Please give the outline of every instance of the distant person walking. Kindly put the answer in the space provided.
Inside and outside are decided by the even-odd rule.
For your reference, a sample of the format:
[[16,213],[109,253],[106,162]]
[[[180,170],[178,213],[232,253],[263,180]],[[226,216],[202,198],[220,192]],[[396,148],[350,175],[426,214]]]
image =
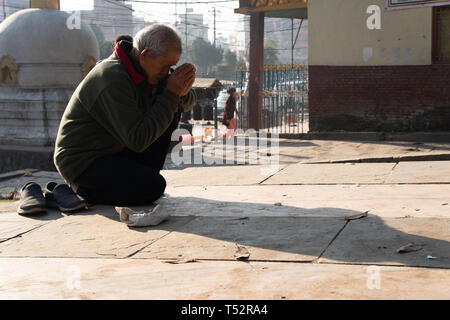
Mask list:
[[229,133],[228,132],[230,132],[231,136],[233,136],[235,131],[236,131],[236,120],[234,116],[236,108],[236,101],[237,93],[235,88],[231,88],[227,90],[227,92],[230,96],[228,98],[225,105],[223,118],[222,123],[227,127],[227,138],[229,137]]

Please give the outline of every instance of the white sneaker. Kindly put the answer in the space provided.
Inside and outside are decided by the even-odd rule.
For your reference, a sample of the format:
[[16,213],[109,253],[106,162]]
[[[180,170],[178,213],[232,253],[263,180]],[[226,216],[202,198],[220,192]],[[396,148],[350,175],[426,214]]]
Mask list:
[[115,207],[116,210],[120,217],[121,221],[126,223],[130,227],[140,227],[155,226],[159,224],[168,218],[169,214],[164,210],[163,211],[160,204],[157,204],[153,209],[143,210],[136,212],[131,209],[127,207]]

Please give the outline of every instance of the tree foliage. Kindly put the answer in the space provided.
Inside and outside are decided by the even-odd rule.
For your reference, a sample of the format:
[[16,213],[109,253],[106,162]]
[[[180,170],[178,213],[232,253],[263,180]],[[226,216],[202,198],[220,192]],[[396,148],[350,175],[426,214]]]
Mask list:
[[237,63],[237,58],[235,52],[231,51],[226,51],[224,55],[225,66],[226,65],[235,68],[235,67]]
[[194,40],[190,49],[190,56],[193,63],[197,65],[200,69],[198,73],[205,75],[210,75],[215,68],[221,63],[223,56],[223,49],[214,47],[211,43],[201,38],[196,38],[198,39]]
[[234,52],[230,51],[226,51],[224,55],[224,63],[225,63],[221,71],[222,74],[218,77],[221,79],[226,80],[234,80],[236,76],[235,71],[236,73],[237,59],[236,55]]
[[240,57],[236,64],[237,67],[245,67],[246,65],[246,64],[245,60],[241,57],[241,59]]
[[99,44],[103,42],[105,39],[104,33],[103,32],[100,27],[94,24],[90,24],[90,26],[95,35],[97,40]]
[[114,48],[113,42],[106,40],[103,32],[100,27],[94,24],[90,24],[90,26],[94,33],[96,37],[98,43],[100,54],[100,60],[108,58],[111,54]]
[[104,40],[103,42],[99,43],[100,55],[100,59],[105,59],[109,57],[112,53],[114,49],[114,46],[112,42],[110,41]]

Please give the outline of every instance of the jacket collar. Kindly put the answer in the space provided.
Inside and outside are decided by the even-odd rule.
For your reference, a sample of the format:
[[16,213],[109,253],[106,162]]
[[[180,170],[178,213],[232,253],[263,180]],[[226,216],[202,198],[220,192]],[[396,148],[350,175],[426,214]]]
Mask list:
[[130,53],[133,47],[131,43],[127,41],[122,40],[116,44],[114,52],[117,56],[122,62],[125,66],[132,79],[135,84],[139,84],[147,80],[147,77],[144,70],[136,63],[133,60],[130,56]]

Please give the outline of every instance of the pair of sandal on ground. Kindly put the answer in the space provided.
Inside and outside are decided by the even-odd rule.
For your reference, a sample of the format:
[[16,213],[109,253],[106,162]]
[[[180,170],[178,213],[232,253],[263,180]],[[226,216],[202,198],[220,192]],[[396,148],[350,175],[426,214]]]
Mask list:
[[44,191],[42,190],[40,185],[34,182],[29,182],[20,189],[20,201],[17,213],[21,215],[27,215],[46,212],[48,208],[56,208],[63,212],[69,213],[88,208],[88,203],[74,192],[67,184],[58,184],[55,182],[48,182],[45,187]]
[[[65,213],[71,213],[79,210],[86,209],[90,206],[85,199],[79,196],[66,184],[58,184],[55,182],[48,182],[43,192],[40,185],[34,182],[29,182],[20,189],[20,200],[17,212],[21,215],[27,215],[46,212],[48,208],[56,208]],[[119,214],[121,221],[132,227],[142,227],[158,225],[170,216],[165,210],[161,210],[161,206],[159,200],[155,201],[156,206],[148,210],[134,211],[127,207],[115,207],[116,212]],[[161,198],[168,197],[166,195]]]

